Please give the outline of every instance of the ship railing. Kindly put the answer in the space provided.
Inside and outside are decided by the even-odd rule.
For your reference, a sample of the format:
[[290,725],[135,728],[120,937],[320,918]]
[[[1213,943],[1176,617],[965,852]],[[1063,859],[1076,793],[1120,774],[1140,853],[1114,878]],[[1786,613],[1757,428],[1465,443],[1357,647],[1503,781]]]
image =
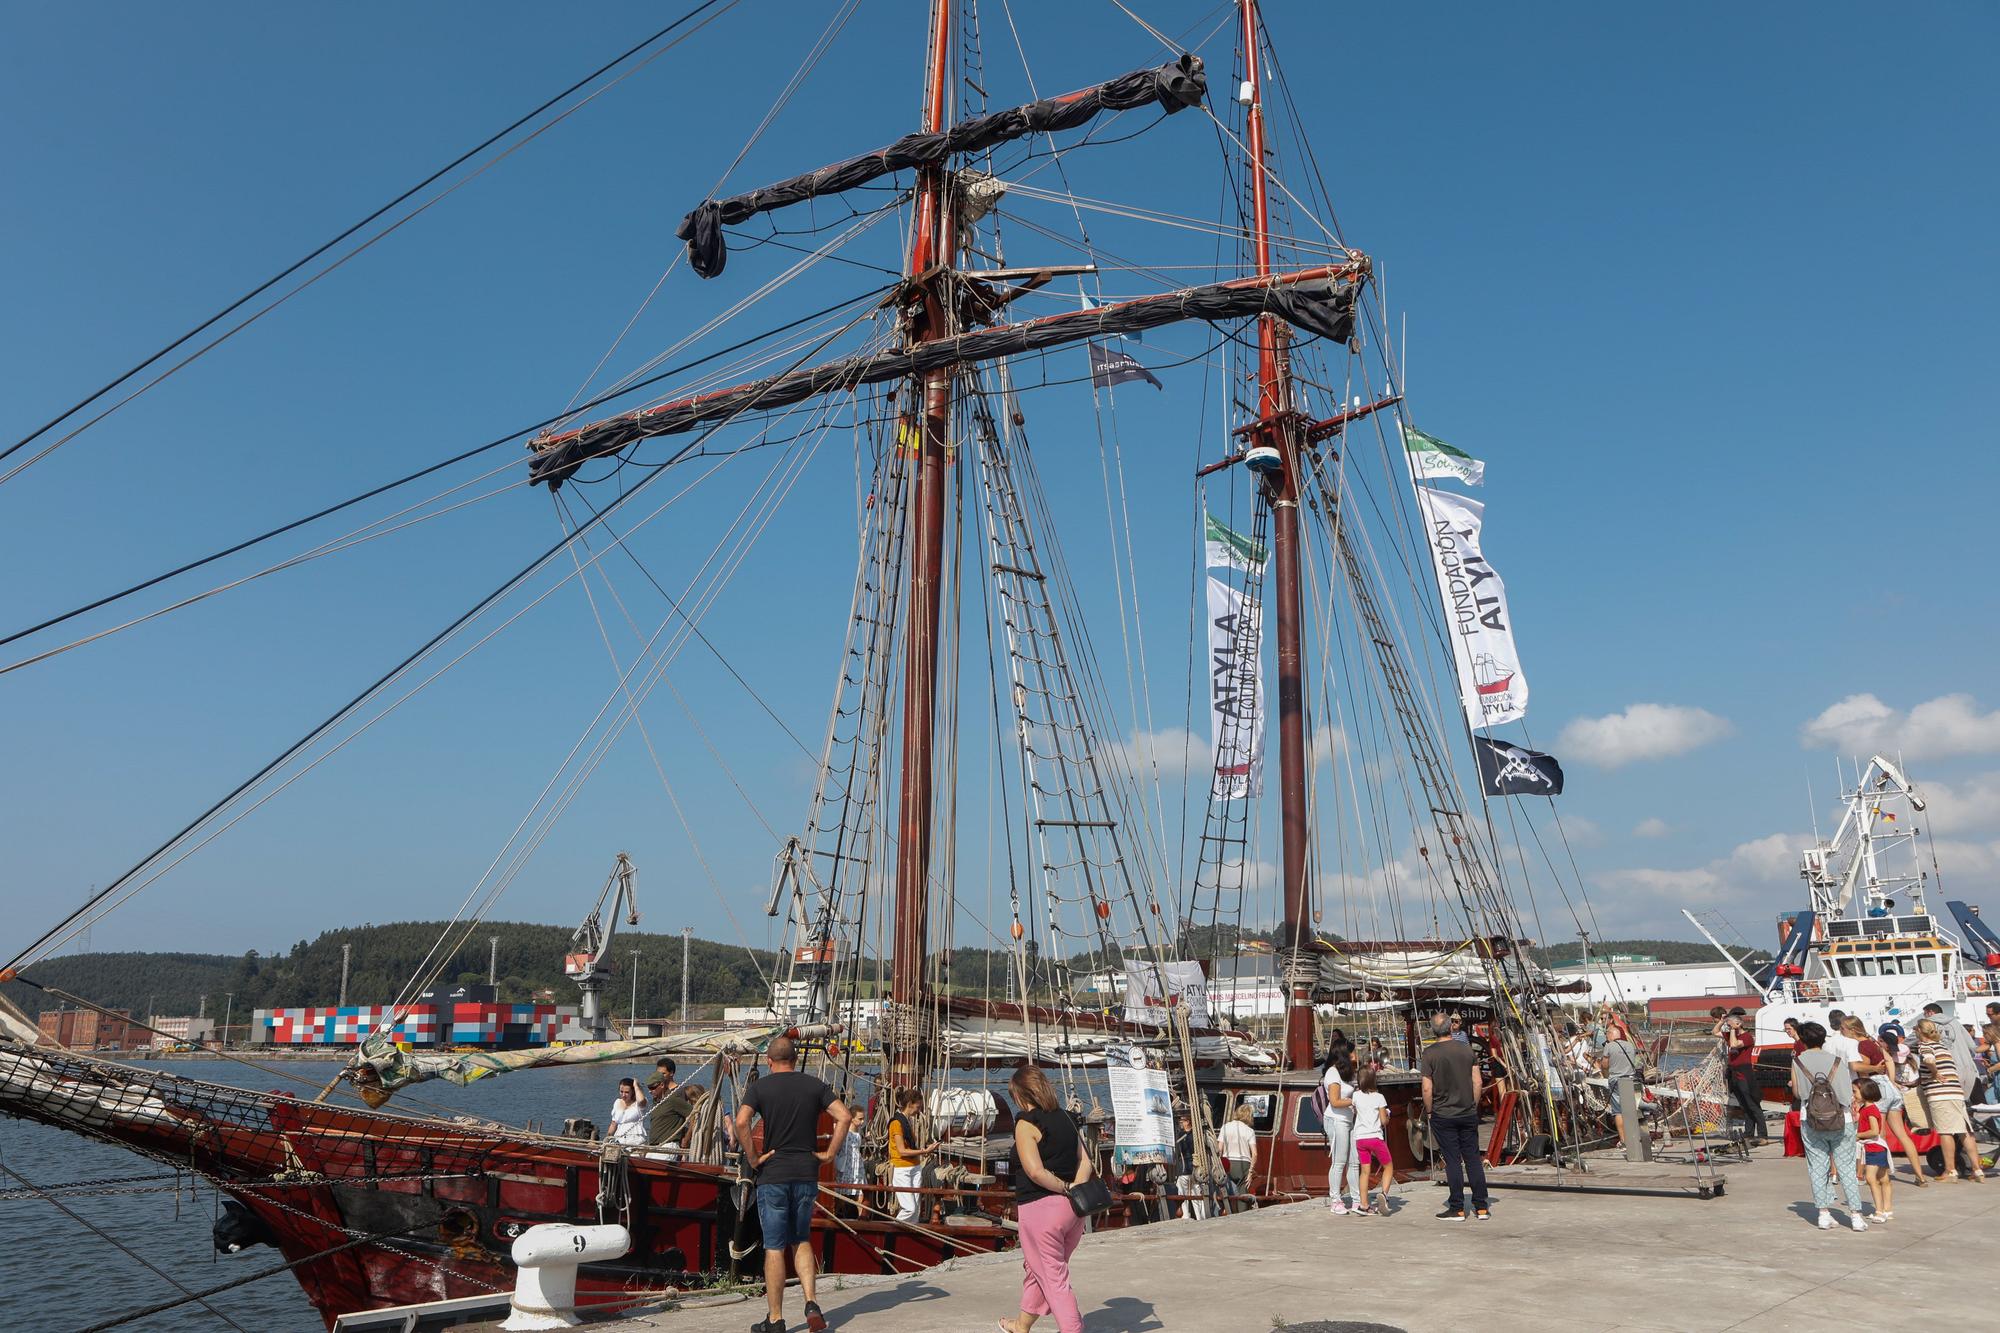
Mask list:
[[1798,978],[1787,981],[1782,989],[1785,1000],[1801,1003],[1831,1003],[1840,999],[1837,984],[1831,980],[1820,978]]

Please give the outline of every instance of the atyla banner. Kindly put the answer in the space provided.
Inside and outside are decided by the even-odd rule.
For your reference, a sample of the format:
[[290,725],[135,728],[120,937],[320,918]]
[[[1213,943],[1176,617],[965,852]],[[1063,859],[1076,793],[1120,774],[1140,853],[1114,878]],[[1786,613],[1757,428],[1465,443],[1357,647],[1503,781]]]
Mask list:
[[1264,720],[1261,681],[1261,606],[1256,598],[1211,575],[1207,581],[1211,698],[1211,725],[1214,759],[1212,795],[1221,799],[1259,798],[1262,794]]
[[1483,503],[1420,485],[1416,489],[1425,525],[1453,652],[1461,698],[1471,727],[1489,728],[1525,717],[1529,688],[1519,664],[1503,582],[1480,552]]

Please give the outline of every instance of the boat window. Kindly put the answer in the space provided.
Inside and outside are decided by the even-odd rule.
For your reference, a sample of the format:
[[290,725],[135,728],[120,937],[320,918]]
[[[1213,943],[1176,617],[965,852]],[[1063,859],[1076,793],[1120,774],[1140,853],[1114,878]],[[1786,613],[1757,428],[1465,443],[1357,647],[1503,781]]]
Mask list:
[[[1859,960],[1859,966],[1858,975],[1870,977],[1878,975],[1879,968],[1883,964],[1874,958]],[[1893,960],[1886,960],[1889,964],[1893,965]]]
[[1296,1103],[1295,1120],[1295,1133],[1302,1138],[1324,1138],[1324,1120],[1314,1109],[1314,1097],[1309,1094],[1299,1096]]
[[1938,969],[1938,957],[1933,954],[1924,954],[1917,957],[1918,969],[1924,973],[1936,973]]
[[1226,1094],[1219,1091],[1211,1091],[1206,1094],[1208,1106],[1208,1116],[1211,1130],[1219,1129],[1225,1118],[1226,1104]]
[[1258,1135],[1267,1134],[1275,1127],[1277,1116],[1277,1099],[1273,1093],[1246,1093],[1239,1096],[1239,1105],[1249,1105],[1253,1112],[1252,1128]]
[[1917,971],[1917,960],[1913,957],[1905,957],[1896,960],[1899,973],[1903,975],[1915,975]]

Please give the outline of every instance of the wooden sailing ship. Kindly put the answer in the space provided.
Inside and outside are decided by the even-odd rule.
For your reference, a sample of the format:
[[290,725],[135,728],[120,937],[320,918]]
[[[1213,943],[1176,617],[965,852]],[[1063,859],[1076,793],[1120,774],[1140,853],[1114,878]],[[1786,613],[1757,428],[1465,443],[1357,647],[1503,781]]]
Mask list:
[[[954,119],[954,47],[967,17],[956,0],[932,0],[921,129],[892,145],[759,190],[699,204],[680,226],[692,269],[710,279],[725,272],[728,226],[907,173],[908,244],[901,280],[839,331],[876,314],[882,331],[862,350],[819,360],[832,337],[786,351],[782,371],[534,436],[527,468],[550,491],[584,483],[586,465],[747,422],[767,433],[795,406],[865,400],[875,441],[849,631],[806,830],[779,849],[770,910],[789,924],[780,1024],[831,1041],[816,1066],[859,1099],[867,1085],[964,1090],[966,1074],[1035,1059],[1085,1082],[1108,1048],[1138,1046],[1174,1072],[1178,1097],[1204,1127],[1252,1104],[1268,1154],[1251,1192],[1272,1199],[1325,1192],[1326,1150],[1308,1111],[1319,1073],[1314,1006],[1361,994],[1388,1004],[1409,1034],[1425,1004],[1507,992],[1491,1033],[1528,1070],[1546,987],[1515,947],[1522,931],[1493,864],[1492,837],[1456,780],[1440,712],[1413,681],[1347,521],[1337,445],[1347,427],[1398,407],[1400,395],[1334,396],[1301,383],[1295,367],[1318,349],[1353,352],[1372,264],[1331,238],[1313,264],[1278,263],[1264,100],[1269,41],[1255,0],[1236,5],[1246,273],[1017,320],[1014,303],[1089,265],[1008,267],[984,226],[1009,182],[989,168],[995,147],[1073,130],[1122,109],[1209,116],[1206,70],[1191,54],[1059,97]],[[1140,1017],[1080,986],[1080,976],[1212,960],[1185,947],[1188,925],[1241,925],[1249,871],[1248,763],[1209,793],[1195,872],[1178,887],[1140,841],[1145,799],[1114,753],[1071,582],[1057,561],[1010,370],[1011,359],[1198,320],[1243,340],[1251,392],[1223,459],[1201,469],[1243,484],[1270,567],[1243,570],[1239,592],[1272,607],[1279,859],[1273,968],[1284,995],[1282,1029],[1271,1051],[1219,1018]],[[640,1150],[382,1109],[381,1101],[450,1067],[409,1057],[383,1035],[362,1051],[339,1093],[366,1095],[367,1108],[229,1088],[12,1042],[0,1050],[0,1110],[115,1143],[207,1178],[234,1201],[231,1236],[275,1244],[322,1315],[507,1288],[511,1240],[537,1222],[624,1222],[634,1239],[626,1259],[583,1268],[581,1290],[599,1298],[753,1276],[760,1262],[750,1183],[714,1115],[687,1144]],[[1420,879],[1460,922],[1480,985],[1447,989],[1407,980],[1344,984],[1328,970],[1343,950],[1318,924],[1312,639],[1305,573],[1316,541],[1350,602],[1383,706],[1377,723],[1400,747]],[[949,975],[951,878],[961,549],[990,587],[994,729],[1016,743],[995,761],[1020,802],[1022,861],[1005,918],[988,922],[1006,959],[1006,995],[982,993]],[[946,1169],[915,1220],[897,1220],[881,1185],[831,1172],[814,1234],[826,1272],[898,1272],[1012,1244],[1005,1105],[990,1105],[944,1136]],[[699,1049],[720,1092],[755,1071],[756,1043],[622,1042],[604,1059]],[[1391,1145],[1404,1172],[1422,1165],[1415,1074],[1390,1071]],[[878,1073],[856,1067],[850,1042],[863,991],[880,994]],[[564,542],[607,527],[641,486],[622,491]],[[52,930],[8,970],[26,978]],[[685,443],[648,464],[662,470],[694,447]],[[1161,1172],[1151,1196],[1176,1200]]]

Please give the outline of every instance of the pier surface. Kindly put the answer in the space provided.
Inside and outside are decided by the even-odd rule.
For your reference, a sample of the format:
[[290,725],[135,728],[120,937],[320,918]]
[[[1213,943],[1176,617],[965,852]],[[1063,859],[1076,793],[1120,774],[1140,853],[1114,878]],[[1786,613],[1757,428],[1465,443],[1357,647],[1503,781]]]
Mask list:
[[[1729,1163],[1724,1196],[1712,1199],[1496,1190],[1492,1221],[1439,1222],[1445,1190],[1428,1182],[1400,1185],[1391,1218],[1333,1217],[1322,1202],[1265,1209],[1224,1222],[1159,1224],[1087,1237],[1072,1260],[1088,1333],[1206,1330],[1228,1333],[1469,1330],[1562,1333],[1608,1330],[1880,1330],[1887,1312],[1922,1312],[1922,1323],[1937,1327],[1993,1327],[1990,1289],[1968,1280],[2000,1243],[2000,1183],[1896,1184],[1895,1219],[1862,1233],[1817,1230],[1804,1162],[1765,1148],[1751,1164]],[[1013,1314],[1022,1272],[1018,1254],[976,1257],[903,1278],[823,1278],[819,1296],[832,1328],[857,1333],[993,1333],[996,1319]],[[689,1308],[613,1326],[739,1333],[764,1315],[759,1299],[703,1309]],[[796,1288],[787,1297],[788,1327],[803,1328]]]

